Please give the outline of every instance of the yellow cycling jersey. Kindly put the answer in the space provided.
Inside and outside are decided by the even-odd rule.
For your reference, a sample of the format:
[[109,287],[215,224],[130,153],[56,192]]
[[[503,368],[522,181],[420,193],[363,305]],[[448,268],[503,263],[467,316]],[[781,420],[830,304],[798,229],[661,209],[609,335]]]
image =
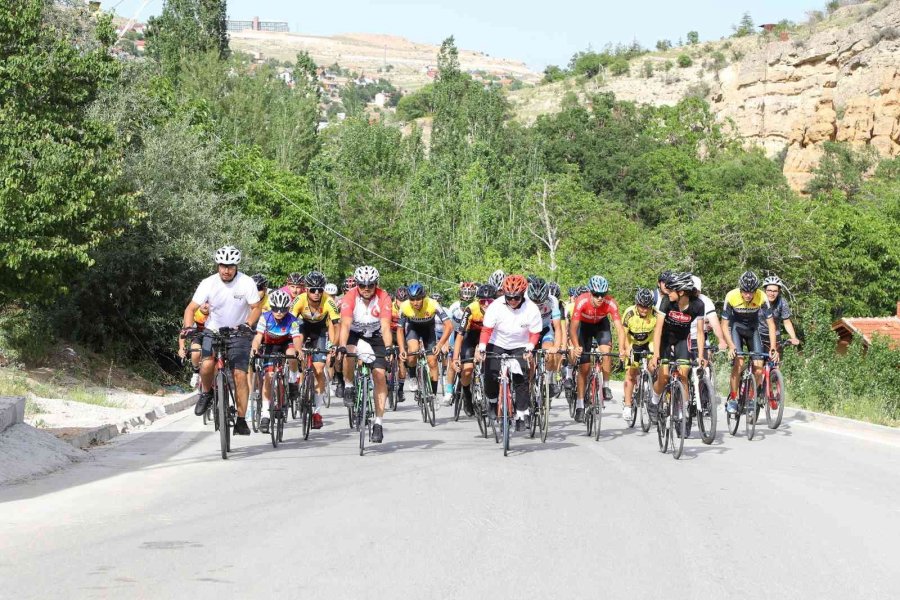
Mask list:
[[197,326],[203,326],[208,318],[208,315],[203,313],[198,307],[194,314],[194,321]]
[[321,323],[327,318],[333,321],[338,321],[340,317],[337,307],[330,295],[323,293],[321,302],[319,308],[315,308],[310,305],[307,293],[302,293],[296,300],[291,309],[291,313],[308,323]]
[[636,305],[632,305],[625,310],[622,319],[622,323],[627,335],[629,343],[633,346],[642,346],[650,344],[652,340],[657,321],[657,316],[655,311],[651,308],[646,317],[642,317],[638,312]]
[[571,320],[573,312],[574,312],[575,302],[567,302],[564,306],[566,318],[567,320]]
[[468,305],[466,309],[469,313],[466,326],[466,331],[473,331],[480,332],[483,326],[483,321],[484,315],[479,301],[477,300]]
[[269,300],[269,295],[267,291],[261,299],[261,309],[262,313],[271,311],[271,306]]
[[412,323],[426,323],[434,321],[436,316],[438,320],[444,321],[448,318],[445,311],[440,307],[436,301],[431,298],[426,297],[423,301],[422,306],[419,310],[413,308],[410,300],[406,300],[401,303],[399,310],[401,320],[408,321]]
[[757,288],[750,302],[745,302],[738,287],[729,292],[726,296],[723,307],[722,318],[742,325],[754,329],[758,328],[759,316],[761,310],[765,318],[771,316],[771,310],[766,307],[766,303],[763,292]]

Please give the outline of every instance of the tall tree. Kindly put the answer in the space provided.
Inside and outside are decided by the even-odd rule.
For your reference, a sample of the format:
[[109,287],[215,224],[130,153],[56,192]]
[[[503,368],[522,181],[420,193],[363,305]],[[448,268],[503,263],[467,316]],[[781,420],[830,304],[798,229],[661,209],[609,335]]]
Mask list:
[[[102,89],[117,77],[120,67],[107,50],[115,39],[109,16],[94,21],[79,11],[58,11],[49,0],[8,0],[0,4],[0,190],[0,302],[19,299],[53,300],[56,292],[63,291],[72,274],[93,262],[88,253],[103,240],[116,235],[129,216],[130,196],[115,187],[122,161],[112,128],[88,116],[86,111]],[[70,27],[72,19],[79,20],[78,27]]]
[[161,16],[148,19],[147,40],[147,54],[158,61],[167,75],[174,76],[179,72],[182,59],[185,55],[214,52],[222,59],[227,58],[229,54],[228,38],[226,26],[226,0],[166,0]]

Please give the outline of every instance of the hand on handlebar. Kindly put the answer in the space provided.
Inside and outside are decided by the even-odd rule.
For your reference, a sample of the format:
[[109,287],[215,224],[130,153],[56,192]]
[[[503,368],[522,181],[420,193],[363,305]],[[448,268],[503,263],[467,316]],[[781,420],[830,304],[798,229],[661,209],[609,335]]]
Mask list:
[[485,350],[479,349],[477,349],[475,353],[475,360],[477,363],[481,363],[484,361],[485,357]]
[[734,360],[736,356],[736,352],[735,348],[729,348],[728,351],[728,356],[729,360]]

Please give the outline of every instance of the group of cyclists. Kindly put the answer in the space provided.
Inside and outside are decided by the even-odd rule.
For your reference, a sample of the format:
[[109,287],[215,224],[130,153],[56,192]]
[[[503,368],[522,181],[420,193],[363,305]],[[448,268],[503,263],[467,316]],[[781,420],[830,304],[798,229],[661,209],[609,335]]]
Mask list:
[[[463,282],[458,285],[458,299],[445,309],[440,294],[428,294],[425,284],[414,282],[390,292],[379,286],[380,274],[374,266],[360,266],[343,283],[341,291],[320,272],[291,273],[281,288],[271,289],[264,275],[247,276],[238,270],[242,253],[231,245],[215,252],[216,273],[202,281],[185,309],[178,353],[184,359],[190,352],[194,373],[192,384],[201,388],[194,412],[203,416],[212,402],[213,350],[208,338],[194,338],[189,351],[186,340],[199,329],[232,329],[245,333],[227,346],[228,360],[234,371],[236,415],[234,435],[250,435],[246,417],[253,377],[271,378],[273,364],[264,360],[258,372],[248,369],[252,357],[279,353],[287,357],[289,392],[296,395],[301,376],[298,362],[311,352],[315,378],[313,429],[322,428],[321,408],[330,378],[346,407],[357,397],[353,385],[358,345],[370,352],[375,414],[370,440],[381,444],[390,361],[398,360],[397,402],[402,402],[405,382],[416,386],[416,377],[406,377],[419,356],[426,355],[431,392],[437,394],[442,366],[449,382],[455,382],[466,414],[474,415],[473,384],[476,363],[480,365],[488,419],[496,415],[502,357],[513,357],[509,377],[514,394],[516,431],[530,428],[533,406],[529,384],[536,349],[545,350],[545,371],[551,375],[551,396],[558,394],[560,385],[575,392],[574,419],[580,423],[591,400],[585,389],[594,347],[601,356],[603,398],[613,400],[609,384],[616,353],[625,367],[623,418],[631,417],[634,408],[632,399],[641,359],[646,357],[654,378],[648,410],[652,421],[673,363],[686,386],[692,362],[705,368],[711,350],[726,351],[733,362],[726,412],[736,412],[738,384],[746,350],[752,360],[757,384],[761,386],[765,355],[773,362],[779,361],[778,337],[784,327],[792,344],[799,343],[783,293],[784,283],[774,274],[761,281],[751,270],[739,275],[737,287],[726,294],[720,315],[711,299],[702,293],[702,280],[689,272],[661,272],[655,289],[639,288],[631,305],[621,312],[604,276],[594,274],[583,287],[570,287],[565,299],[559,284],[536,277],[495,271],[485,283]],[[270,406],[269,385],[261,385],[264,404]],[[269,418],[261,418],[260,431],[267,432]],[[716,337],[718,348],[706,342],[710,332]],[[454,390],[448,388],[444,402],[452,401]],[[618,351],[612,353],[614,329]]]

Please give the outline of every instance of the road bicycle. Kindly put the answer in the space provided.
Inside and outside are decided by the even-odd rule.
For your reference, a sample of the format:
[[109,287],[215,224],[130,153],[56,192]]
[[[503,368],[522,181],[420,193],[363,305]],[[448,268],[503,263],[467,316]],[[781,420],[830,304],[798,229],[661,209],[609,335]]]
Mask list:
[[261,362],[257,364],[267,365],[258,372],[258,379],[265,380],[267,372],[271,372],[269,402],[268,410],[269,414],[269,431],[272,445],[277,448],[278,444],[282,442],[285,422],[292,404],[292,400],[288,392],[288,381],[286,363],[289,357],[285,353],[275,352],[261,352],[255,357]]
[[432,383],[427,358],[430,353],[423,348],[413,353],[407,355],[417,357],[415,368],[415,376],[417,384],[417,389],[414,393],[415,400],[421,411],[423,422],[428,423],[433,427],[435,426],[435,395],[432,389]]
[[[221,455],[222,459],[228,459],[227,455],[231,448],[231,429],[234,425],[237,414],[235,398],[235,384],[233,376],[233,369],[228,358],[228,348],[241,338],[250,338],[255,334],[251,331],[243,331],[239,329],[222,328],[217,332],[206,329],[185,334],[185,338],[198,341],[202,347],[202,338],[210,338],[212,342],[212,355],[215,365],[213,389],[213,419],[215,430],[219,432]],[[201,349],[191,349],[191,352],[200,352]]]
[[660,365],[669,365],[669,379],[659,399],[657,419],[657,428],[659,447],[660,452],[666,454],[671,443],[673,458],[679,459],[683,451],[684,440],[687,435],[688,393],[678,374],[679,367],[690,365],[690,361],[683,359],[661,359]]
[[626,423],[629,428],[633,428],[637,421],[638,415],[640,415],[640,426],[644,434],[648,432],[651,425],[649,413],[649,406],[651,399],[651,393],[653,379],[647,365],[648,361],[652,354],[648,348],[632,349],[631,355],[632,361],[640,363],[637,381],[632,392],[632,408],[630,417],[626,419]]
[[737,398],[737,410],[733,413],[726,411],[726,418],[728,423],[729,431],[732,436],[736,435],[740,420],[743,414],[745,425],[745,431],[748,440],[752,440],[755,434],[756,423],[761,406],[758,396],[756,379],[753,372],[753,361],[758,360],[768,361],[769,357],[766,353],[743,352],[735,351],[735,359],[740,356],[745,358],[739,382],[739,390]]
[[551,404],[552,396],[550,392],[551,384],[554,373],[546,371],[546,361],[548,355],[559,354],[564,354],[568,352],[562,349],[553,351],[538,349],[535,353],[535,365],[531,383],[532,420],[530,434],[533,439],[539,430],[541,442],[546,443],[549,427],[549,411]]
[[395,355],[392,348],[383,353],[377,353],[366,343],[360,340],[355,353],[346,352],[345,356],[352,358],[357,358],[354,376],[354,384],[356,392],[356,397],[353,405],[348,408],[351,430],[356,429],[359,433],[359,455],[364,456],[366,440],[371,441],[372,429],[375,414],[374,405],[374,383],[372,379],[372,365],[378,357],[390,359]]
[[592,344],[592,350],[586,353],[590,358],[590,369],[585,388],[585,408],[584,419],[588,437],[592,435],[599,441],[602,413],[605,403],[603,389],[603,375],[601,367],[602,357],[618,357],[617,354],[595,351],[596,344]]
[[[782,421],[785,402],[784,380],[780,370],[780,363],[776,363],[769,356],[765,364],[763,385],[765,392],[764,400],[767,425],[770,429],[777,429],[780,425]],[[780,340],[777,347],[780,355],[785,349],[792,346],[792,344],[786,344]]]
[[[502,437],[503,455],[507,456],[509,451],[511,431],[515,417],[515,390],[512,384],[511,370],[514,363],[519,367],[517,358],[524,354],[524,349],[506,353],[485,353],[485,359],[495,358],[500,360],[500,371],[498,377],[499,393],[496,411],[496,417],[491,424],[494,428],[495,442],[499,442]],[[501,435],[498,438],[496,422],[499,422],[500,431]],[[524,372],[522,376],[528,376]]]

